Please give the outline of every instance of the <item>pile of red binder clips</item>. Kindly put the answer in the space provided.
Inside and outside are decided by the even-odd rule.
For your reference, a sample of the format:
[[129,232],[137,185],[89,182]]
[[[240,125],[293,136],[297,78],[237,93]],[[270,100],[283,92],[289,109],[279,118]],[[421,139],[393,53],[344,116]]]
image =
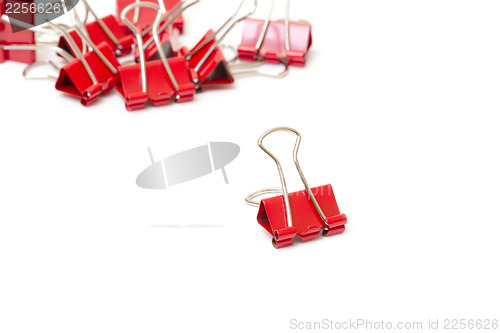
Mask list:
[[[41,78],[30,74],[32,68],[41,64],[49,63],[57,69],[59,76],[43,76],[56,81],[56,89],[79,98],[84,106],[89,106],[99,98],[116,88],[123,97],[128,111],[144,109],[149,103],[155,106],[192,101],[196,93],[208,87],[234,84],[236,76],[255,74],[276,77],[281,77],[287,74],[289,66],[304,66],[307,53],[312,43],[310,24],[289,22],[289,0],[285,19],[281,21],[271,21],[275,0],[270,0],[271,9],[268,17],[262,21],[252,18],[257,6],[257,0],[242,0],[233,15],[217,29],[208,31],[193,48],[179,46],[179,36],[184,30],[183,12],[202,0],[117,0],[118,15],[99,16],[85,0],[80,0],[87,14],[83,21],[74,8],[67,13],[71,20],[71,25],[56,23],[47,19],[45,24],[19,32],[14,32],[16,24],[22,27],[23,23],[7,16],[4,1],[0,0],[0,62],[15,61],[29,64],[24,72],[25,78]],[[237,49],[237,54],[230,60],[224,55],[222,41],[237,24],[244,21],[244,31],[241,43]],[[41,60],[37,56],[42,49],[59,55],[52,60]],[[257,68],[264,62],[281,65],[277,72]],[[53,36],[54,42],[48,43],[37,40],[40,34]]]

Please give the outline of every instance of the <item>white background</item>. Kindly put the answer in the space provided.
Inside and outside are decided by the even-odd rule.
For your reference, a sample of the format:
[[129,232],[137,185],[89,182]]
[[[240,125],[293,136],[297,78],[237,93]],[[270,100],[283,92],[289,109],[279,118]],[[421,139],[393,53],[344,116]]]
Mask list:
[[[312,321],[326,318],[338,321],[359,318],[392,321],[426,321],[430,318],[499,319],[499,212],[500,186],[498,148],[499,140],[500,38],[499,1],[446,0],[418,1],[315,1],[292,1],[292,18],[304,18],[313,23],[314,44],[305,69],[292,68],[289,76],[280,80],[258,77],[240,78],[233,88],[199,94],[193,102],[128,113],[118,92],[105,97],[89,108],[55,90],[51,81],[25,81],[20,74],[25,66],[11,62],[0,65],[0,332],[27,332],[290,332],[290,320]],[[280,185],[275,165],[255,144],[261,133],[276,126],[292,126],[303,133],[300,161],[312,187],[332,183],[341,211],[349,217],[347,233],[276,250],[271,245],[271,236],[256,223],[256,209],[244,205],[244,195],[260,188]],[[228,141],[241,145],[241,156],[226,168],[231,185],[225,185],[221,172],[163,191],[146,191],[135,186],[135,177],[150,164],[146,148],[150,146],[158,159],[204,144],[208,141]],[[233,0],[206,0],[186,13],[186,33],[181,42],[191,46],[210,28],[217,28],[238,4]],[[302,189],[290,159],[294,137],[282,133],[268,142],[283,160],[291,190]],[[113,1],[91,1],[102,15],[115,11]],[[263,0],[255,17],[264,17],[268,6]],[[274,17],[282,17],[283,2],[278,1]],[[219,225],[212,228],[173,228],[192,225]],[[237,45],[241,26],[228,41]]]

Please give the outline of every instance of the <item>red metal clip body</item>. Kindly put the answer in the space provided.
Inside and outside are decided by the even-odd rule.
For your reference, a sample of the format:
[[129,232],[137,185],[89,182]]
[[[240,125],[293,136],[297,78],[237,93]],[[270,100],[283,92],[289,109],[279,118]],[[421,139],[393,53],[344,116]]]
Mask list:
[[[152,10],[148,9],[144,9],[138,8],[138,20],[136,21],[134,20],[135,12],[130,12],[126,17],[132,22],[134,22],[135,26],[142,30],[146,29],[147,27],[151,26],[154,21],[156,16],[156,12]],[[117,14],[119,18],[124,9],[129,5],[135,2],[135,0],[117,0]],[[183,32],[184,22],[182,15],[178,16],[173,23],[173,28],[177,29],[181,33]],[[179,4],[180,0],[163,0],[167,10],[170,10]],[[120,24],[123,29],[128,32],[130,31],[126,24],[120,20]],[[158,0],[141,0],[144,2],[150,2],[158,4]]]
[[167,59],[169,65],[177,81],[179,88],[177,92],[169,78],[164,66],[161,60],[150,61],[146,63],[147,92],[144,91],[142,81],[142,71],[141,64],[123,66],[118,69],[118,79],[117,90],[125,97],[127,110],[132,111],[145,108],[147,101],[151,101],[155,106],[160,106],[168,104],[175,96],[175,102],[185,102],[193,100],[196,89],[190,79],[189,72],[183,57],[176,57]]
[[29,64],[33,63],[36,59],[36,52],[32,50],[5,50],[1,48],[2,45],[20,44],[33,45],[35,44],[35,35],[31,30],[26,30],[14,33],[12,27],[10,23],[1,19],[0,18],[0,63],[9,60]]
[[221,49],[217,47],[214,50],[213,46],[216,45],[216,39],[210,39],[213,35],[213,30],[209,30],[197,45],[190,51],[183,47],[180,52],[185,56],[188,62],[193,82],[200,86],[213,85],[224,85],[234,83],[234,78],[225,59],[224,55]]
[[[60,75],[56,84],[56,89],[74,96],[81,98],[82,105],[87,106],[95,102],[101,93],[106,94],[115,87],[116,81],[116,75],[102,60],[95,51],[85,53],[84,58],[90,68],[91,73],[88,73],[84,63],[78,58],[69,63],[61,69]],[[120,65],[114,52],[107,43],[102,43],[97,47],[104,57],[117,69]],[[95,76],[95,83],[91,75]]]
[[244,11],[247,7],[243,5],[247,0],[242,0],[239,5],[235,13],[216,30],[209,30],[195,47],[189,51],[185,48],[181,49],[181,53],[188,62],[191,70],[192,81],[201,89],[203,86],[214,85],[225,85],[234,83],[234,78],[226,61],[223,53],[219,46],[220,44],[232,29],[239,23],[254,13],[257,7],[257,0],[253,0],[253,5],[248,12]]
[[163,49],[159,49],[160,60],[146,62],[145,58],[144,45],[141,32],[131,21],[127,19],[127,12],[131,12],[134,8],[145,7],[157,10],[157,15],[152,28],[155,44],[159,47],[159,42],[158,31],[161,18],[164,14],[160,6],[149,2],[140,2],[127,6],[123,14],[124,22],[130,30],[134,32],[137,40],[140,53],[140,63],[131,65],[123,66],[118,69],[118,80],[117,89],[125,98],[127,110],[131,111],[144,108],[147,101],[151,101],[156,106],[164,105],[168,103],[173,99],[177,102],[183,102],[193,100],[196,89],[190,78],[186,60],[182,57],[166,58],[165,54],[161,53]]
[[239,59],[252,61],[257,60],[261,60],[272,63],[277,63],[287,59],[289,65],[304,66],[306,62],[306,56],[312,44],[312,36],[310,24],[289,22],[289,48],[287,51],[286,32],[286,25],[284,21],[272,21],[270,22],[259,50],[259,39],[265,26],[265,20],[247,19],[244,25],[244,31],[241,43],[238,49]]
[[[282,185],[281,189],[267,189],[253,193],[245,199],[251,206],[259,206],[258,221],[273,237],[273,245],[278,248],[294,244],[292,239],[298,236],[304,241],[308,241],[318,237],[322,232],[325,237],[344,232],[347,219],[345,215],[340,213],[332,187],[328,185],[312,188],[308,184],[298,161],[298,152],[301,141],[301,136],[299,132],[291,128],[285,127],[280,127],[268,131],[261,136],[258,142],[260,147],[274,160],[277,166]],[[263,144],[263,140],[269,135],[276,132],[289,132],[297,135],[293,156],[295,165],[306,190],[292,193],[288,192],[283,170],[280,162]],[[260,204],[252,200],[258,196],[271,193],[281,193],[282,195],[262,200]]]
[[[127,35],[119,25],[118,20],[114,15],[109,15],[101,19],[102,23],[105,24],[118,43],[114,42],[110,36],[106,32],[97,21],[92,22],[85,25],[85,29],[88,33],[89,38],[97,45],[103,43],[107,43],[119,56],[131,53],[134,42],[133,36]],[[71,31],[70,35],[81,50],[82,48],[82,39],[76,31]],[[73,51],[72,50],[64,36],[60,38],[59,47],[69,52]]]
[[260,206],[257,219],[259,224],[265,228],[274,238],[275,247],[278,248],[293,244],[293,238],[298,236],[304,241],[308,241],[316,238],[323,232],[324,237],[337,234],[344,232],[347,221],[346,215],[340,213],[331,185],[326,185],[311,189],[315,195],[317,201],[327,218],[328,227],[321,218],[317,211],[306,190],[292,193],[289,194],[291,208],[293,220],[293,226],[288,228],[288,221],[285,209],[285,201],[283,195],[262,200]]

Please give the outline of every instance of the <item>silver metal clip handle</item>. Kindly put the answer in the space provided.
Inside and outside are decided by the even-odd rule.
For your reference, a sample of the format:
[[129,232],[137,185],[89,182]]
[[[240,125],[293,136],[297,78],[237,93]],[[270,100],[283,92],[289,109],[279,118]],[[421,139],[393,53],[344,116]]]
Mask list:
[[73,52],[76,56],[82,63],[93,84],[98,84],[98,81],[95,75],[87,61],[81,51],[78,47],[76,43],[69,33],[68,34],[67,30],[58,25],[50,21],[46,22],[52,27],[56,29],[61,32],[64,36]]
[[60,68],[51,60],[40,60],[42,61],[37,61],[29,65],[24,69],[23,74],[24,78],[30,80],[48,80],[57,81],[58,77],[49,74],[41,75],[34,75],[30,74],[31,72],[34,68],[39,66],[48,64],[58,71],[60,71]]
[[137,42],[137,46],[139,50],[141,70],[142,90],[143,94],[148,92],[147,76],[145,55],[143,38],[140,30],[127,18],[127,14],[132,10],[136,8],[142,7],[146,7],[154,9],[158,11],[160,10],[160,6],[154,3],[150,2],[142,2],[138,1],[140,2],[133,3],[128,6],[122,11],[121,16],[122,21],[126,24],[129,29],[135,34]]
[[282,191],[285,201],[288,227],[293,227],[293,220],[289,195],[284,175],[281,164],[277,158],[263,145],[263,140],[269,135],[276,132],[290,132],[296,134],[297,138],[293,153],[293,157],[295,165],[303,183],[310,199],[315,207],[318,213],[326,226],[328,226],[326,217],[323,211],[319,205],[310,187],[307,182],[303,172],[298,161],[298,151],[300,147],[301,139],[301,134],[297,130],[286,127],[278,127],[268,131],[261,136],[258,141],[259,147],[267,153],[275,162],[277,166],[282,186]]
[[280,62],[280,65],[284,68],[280,71],[273,71],[261,68],[264,64],[261,62],[234,62],[230,64],[230,68],[233,75],[234,76],[260,75],[275,78],[280,78],[284,77],[288,75],[288,71],[289,65],[283,62]]
[[[170,80],[173,86],[176,93],[178,92],[179,86],[174,74],[169,64],[162,46],[158,31],[161,21],[162,23],[162,18],[167,12],[163,0],[159,0],[160,8],[156,17],[152,30],[153,38],[155,42],[159,56]],[[181,97],[177,94],[176,98],[177,100]]]
[[67,62],[70,62],[74,60],[74,57],[66,51],[56,46],[51,45],[37,44],[10,44],[8,45],[0,45],[0,49],[9,50],[23,50],[34,51],[43,50],[52,51],[56,53],[60,56],[64,58]]
[[88,3],[87,0],[82,0],[86,8],[87,12],[87,15],[90,11],[90,13],[95,19],[98,24],[106,34],[116,46],[118,50],[121,50],[122,48],[117,38],[109,28],[96,13],[93,9]]
[[[258,39],[255,49],[256,49],[254,57],[256,61],[262,61],[263,57],[260,54],[266,36],[268,31],[269,26],[272,16],[275,4],[275,0],[272,0],[271,3],[270,10],[268,16],[265,21]],[[291,47],[290,46],[290,6],[291,0],[287,0],[286,6],[285,19],[285,43],[286,51],[290,51]]]
[[242,0],[239,5],[236,12],[219,28],[206,40],[184,57],[189,61],[192,56],[201,49],[216,38],[220,33],[221,35],[206,53],[197,65],[195,69],[198,72],[219,45],[236,25],[253,14],[256,10],[257,6],[257,0],[253,0],[253,5],[251,10],[247,13],[245,13],[240,16],[238,16],[246,0]]
[[[196,4],[202,0],[191,0],[189,1],[183,1],[174,6],[170,11],[166,11],[163,3],[163,10],[164,15],[161,17],[160,22],[167,22],[159,26],[157,32],[158,36],[160,34],[173,24],[176,19],[186,10]],[[147,49],[155,40],[149,39],[144,44],[144,48]],[[152,30],[151,26],[147,28],[142,32],[143,36]],[[162,0],[158,1],[161,5]]]

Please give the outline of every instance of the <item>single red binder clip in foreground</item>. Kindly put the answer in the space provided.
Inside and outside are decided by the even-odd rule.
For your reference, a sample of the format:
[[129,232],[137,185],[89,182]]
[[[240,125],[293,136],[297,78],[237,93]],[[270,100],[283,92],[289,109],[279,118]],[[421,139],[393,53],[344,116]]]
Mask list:
[[29,49],[7,47],[10,45],[35,45],[35,35],[33,31],[27,30],[14,33],[12,28],[12,24],[0,18],[0,64],[8,60],[29,64],[35,62],[36,58],[36,53],[33,48]]
[[[135,26],[141,30],[143,30],[150,26],[155,19],[156,15],[155,11],[147,10],[149,9],[144,10],[140,7],[136,7],[133,13],[128,14],[127,17],[128,20],[134,23]],[[155,0],[117,0],[117,12],[119,17],[121,17],[121,14],[125,8],[131,4],[141,2],[149,2],[157,4],[159,2]],[[183,32],[184,21],[182,16],[178,16],[173,23],[173,27],[181,33]],[[168,11],[170,11],[182,1],[180,0],[161,0]],[[121,19],[121,23],[122,29],[128,30],[127,24],[122,20]]]
[[284,62],[290,65],[305,67],[306,60],[306,56],[312,44],[312,40],[311,25],[306,23],[290,22],[289,16],[290,0],[287,1],[287,7],[285,21],[271,21],[271,18],[274,6],[274,0],[272,0],[270,13],[266,20],[249,19],[245,20],[243,36],[242,41],[238,49],[239,56],[241,60],[257,61],[264,61],[272,63]]
[[[150,101],[156,106],[166,105],[172,100],[179,102],[184,102],[193,100],[196,91],[195,86],[191,81],[186,61],[183,57],[166,58],[161,47],[158,32],[158,28],[164,13],[162,8],[154,3],[146,2],[139,2],[128,6],[122,13],[122,19],[127,25],[136,35],[138,47],[140,51],[140,63],[120,67],[118,71],[118,79],[117,90],[125,97],[127,110],[131,111],[145,108],[146,102]],[[153,27],[153,35],[162,59],[160,60],[145,62],[144,45],[141,33],[126,16],[128,12],[137,7],[149,7],[157,10],[158,14]]]
[[231,73],[229,66],[219,45],[233,28],[239,23],[254,13],[257,6],[257,0],[253,0],[253,4],[251,10],[239,17],[239,14],[246,0],[242,0],[236,12],[216,31],[209,30],[197,45],[193,49],[189,51],[185,48],[181,49],[181,52],[185,57],[188,62],[191,69],[191,74],[193,82],[200,88],[206,85],[222,85],[234,83],[234,78]]
[[120,65],[116,58],[115,54],[109,45],[105,43],[96,46],[84,33],[78,26],[75,26],[75,30],[78,34],[93,50],[83,55],[76,43],[67,31],[58,25],[48,21],[50,26],[54,27],[63,34],[74,54],[76,54],[76,59],[68,63],[61,69],[59,77],[56,83],[56,89],[74,96],[81,98],[82,105],[88,106],[97,100],[100,94],[105,94],[112,90],[116,84],[117,69]]
[[[315,239],[321,234],[328,236],[344,232],[347,221],[346,215],[340,213],[331,185],[310,188],[300,167],[297,156],[301,141],[301,134],[292,128],[280,127],[271,130],[263,134],[258,141],[259,146],[276,162],[281,179],[282,189],[275,188],[262,190],[249,195],[246,199],[247,203],[253,206],[260,206],[257,219],[259,223],[273,236],[273,247],[279,248],[293,244],[293,239],[298,236],[304,241]],[[291,132],[297,135],[293,156],[297,170],[305,187],[303,191],[288,193],[286,182],[280,162],[263,144],[263,140],[270,134],[279,131]],[[252,200],[259,196],[272,193],[279,193],[283,195],[261,200],[260,204]]]

